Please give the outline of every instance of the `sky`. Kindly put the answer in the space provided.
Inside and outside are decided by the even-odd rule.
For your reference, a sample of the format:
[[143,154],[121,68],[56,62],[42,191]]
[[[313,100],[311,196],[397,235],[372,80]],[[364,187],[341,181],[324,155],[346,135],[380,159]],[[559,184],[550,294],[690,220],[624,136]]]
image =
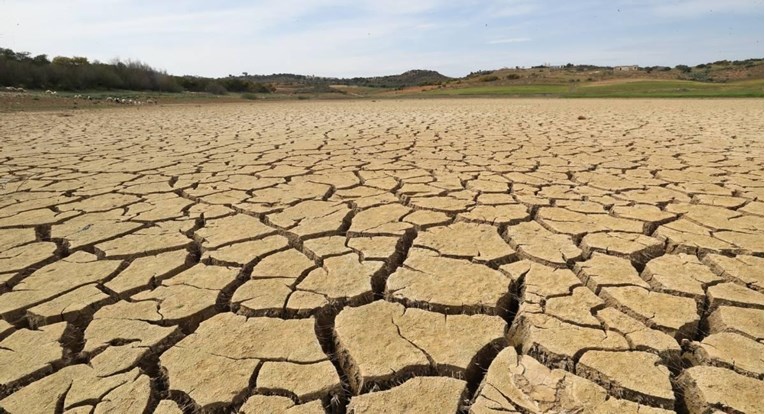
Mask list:
[[224,0],[212,1],[153,0],[0,0],[0,47],[37,54],[79,56],[107,62],[115,58],[140,60],[175,75],[223,76],[245,72],[252,74],[289,73],[341,77],[390,75],[413,69],[433,69],[449,76],[463,76],[472,71],[543,64],[656,65],[698,64],[724,59],[763,58],[763,0],[439,0]]

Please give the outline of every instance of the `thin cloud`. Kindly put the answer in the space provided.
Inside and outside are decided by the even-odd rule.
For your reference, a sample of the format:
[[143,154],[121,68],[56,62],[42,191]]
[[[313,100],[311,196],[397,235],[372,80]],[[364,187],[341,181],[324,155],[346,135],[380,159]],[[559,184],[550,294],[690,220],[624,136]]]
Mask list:
[[196,0],[187,1],[181,11],[174,2],[154,2],[146,0],[36,0],[0,0],[0,46],[36,54],[79,56],[108,61],[117,56],[141,60],[171,73],[216,76],[229,74],[289,72],[330,76],[360,76],[392,74],[415,68],[434,69],[450,76],[460,76],[479,69],[535,65],[544,62],[610,64],[634,63],[643,66],[703,63],[723,59],[742,59],[762,56],[762,0],[582,0],[578,2],[561,2],[554,0],[436,0],[380,2],[376,0],[263,0],[256,2],[225,0],[213,4]]
[[506,38],[490,40],[487,44],[500,44],[515,43],[529,42],[532,39],[524,37],[520,37],[518,38]]
[[678,0],[676,1],[658,1],[654,4],[648,6],[656,15],[670,18],[683,19],[693,18],[704,15],[739,14],[761,13],[763,8],[763,0],[728,0],[724,1],[714,0]]

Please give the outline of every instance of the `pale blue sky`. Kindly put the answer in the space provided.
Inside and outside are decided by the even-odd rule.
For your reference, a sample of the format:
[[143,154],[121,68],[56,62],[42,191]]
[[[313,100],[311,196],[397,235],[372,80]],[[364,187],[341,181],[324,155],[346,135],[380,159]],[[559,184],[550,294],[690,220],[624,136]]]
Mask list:
[[393,74],[416,68],[437,70],[449,76],[461,76],[475,70],[542,64],[588,63],[602,65],[638,64],[655,65],[697,64],[722,59],[740,59],[763,56],[763,0],[583,0],[579,1],[525,0],[443,0],[302,0],[250,1],[26,0],[0,0],[0,46],[35,54],[76,55],[107,61],[115,57],[139,59],[173,74],[216,76],[245,72],[262,74],[284,72],[330,76],[363,76]]

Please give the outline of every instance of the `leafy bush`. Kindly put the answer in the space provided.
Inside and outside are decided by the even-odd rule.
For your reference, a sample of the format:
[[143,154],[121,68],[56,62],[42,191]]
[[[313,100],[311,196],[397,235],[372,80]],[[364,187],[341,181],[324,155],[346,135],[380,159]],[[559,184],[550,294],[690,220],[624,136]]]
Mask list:
[[493,75],[488,75],[490,76],[485,76],[480,78],[479,80],[482,82],[490,82],[499,80],[499,78],[497,76]]
[[220,79],[220,83],[228,92],[242,92],[265,93],[270,93],[271,89],[266,86],[262,84],[258,83],[245,79],[230,76],[221,80]]
[[475,71],[468,74],[466,77],[467,78],[477,77],[489,74],[493,72],[489,70],[478,70],[480,71]]
[[684,78],[691,80],[702,82],[709,82],[712,80],[709,75],[708,72],[704,71],[702,72],[696,72],[690,73]]
[[260,93],[271,93],[275,91],[275,88],[271,85],[265,85],[260,83],[252,82],[251,82],[249,87],[249,91],[251,92]]
[[512,80],[519,79],[522,77],[518,74],[512,73],[506,76],[507,79]]
[[208,84],[205,88],[205,92],[210,93],[216,95],[224,95],[228,92],[226,88],[222,85],[216,82],[213,82]]
[[228,77],[228,78],[221,80],[220,83],[227,91],[236,92],[248,92],[249,90],[250,82],[239,78],[232,77]]

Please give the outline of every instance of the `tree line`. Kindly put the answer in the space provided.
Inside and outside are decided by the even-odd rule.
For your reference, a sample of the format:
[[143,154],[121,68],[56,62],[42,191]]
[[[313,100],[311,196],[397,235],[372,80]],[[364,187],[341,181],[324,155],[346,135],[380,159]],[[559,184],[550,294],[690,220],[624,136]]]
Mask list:
[[33,56],[27,52],[16,52],[11,49],[0,48],[0,86],[8,86],[29,89],[45,89],[69,91],[96,90],[124,90],[170,92],[180,92],[185,91],[224,94],[228,92],[245,92],[268,93],[274,90],[270,86],[229,75],[224,78],[209,78],[193,76],[175,76],[154,68],[145,63],[135,60],[123,61],[116,59],[108,63],[90,61],[86,58],[77,56],[70,57],[58,56],[50,59],[44,54]]
[[383,88],[397,88],[411,86],[435,85],[453,79],[435,71],[429,70],[410,70],[400,74],[384,76],[362,77],[345,78],[329,77],[311,76],[287,73],[276,73],[269,75],[252,75],[245,72],[242,73],[242,78],[256,82],[263,83],[308,85],[319,87],[331,85],[340,85],[374,87]]

